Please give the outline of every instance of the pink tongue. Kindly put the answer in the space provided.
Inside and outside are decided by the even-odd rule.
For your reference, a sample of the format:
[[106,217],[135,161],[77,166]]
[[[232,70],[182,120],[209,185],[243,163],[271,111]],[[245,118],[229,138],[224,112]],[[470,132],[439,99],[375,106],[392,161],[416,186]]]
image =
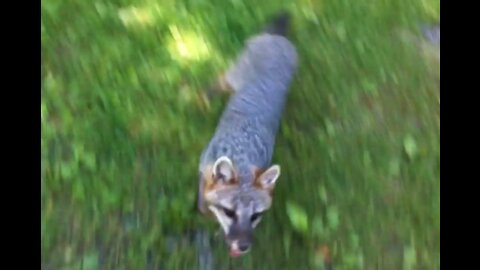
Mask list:
[[233,249],[230,249],[230,253],[229,253],[231,257],[236,257],[234,258],[241,256],[241,253]]

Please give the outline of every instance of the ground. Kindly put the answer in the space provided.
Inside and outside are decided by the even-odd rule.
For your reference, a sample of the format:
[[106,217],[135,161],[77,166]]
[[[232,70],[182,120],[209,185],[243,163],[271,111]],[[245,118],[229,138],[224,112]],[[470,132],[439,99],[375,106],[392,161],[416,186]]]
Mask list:
[[[102,1],[44,0],[42,4],[42,93],[41,110],[42,132],[41,227],[42,269],[323,269],[330,264],[335,269],[440,269],[440,132],[439,46],[422,37],[424,26],[439,24],[439,0],[335,0],[260,1],[242,0],[124,0]],[[274,162],[282,165],[282,174],[275,191],[274,204],[256,231],[256,242],[250,254],[239,259],[230,259],[222,238],[216,235],[218,225],[200,216],[194,209],[199,154],[212,135],[226,101],[225,95],[216,96],[208,103],[202,98],[205,88],[221,74],[242,48],[244,40],[264,27],[265,22],[280,9],[289,9],[293,19],[291,38],[298,50],[300,67],[292,85],[274,155]]]

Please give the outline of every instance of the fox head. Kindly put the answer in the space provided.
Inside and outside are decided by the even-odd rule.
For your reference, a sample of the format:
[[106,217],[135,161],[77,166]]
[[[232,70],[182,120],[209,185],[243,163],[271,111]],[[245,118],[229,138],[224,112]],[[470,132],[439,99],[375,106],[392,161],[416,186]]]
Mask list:
[[260,222],[264,213],[271,207],[272,201],[272,192],[276,182],[280,174],[280,165],[274,165],[265,170],[252,170],[251,183],[243,183],[240,185],[238,174],[232,161],[227,156],[222,156],[216,160],[213,166],[208,169],[203,173],[204,179],[203,196],[204,202],[204,206],[217,220],[224,232],[226,241],[230,248],[230,255],[236,257],[248,252],[253,242],[253,230]]

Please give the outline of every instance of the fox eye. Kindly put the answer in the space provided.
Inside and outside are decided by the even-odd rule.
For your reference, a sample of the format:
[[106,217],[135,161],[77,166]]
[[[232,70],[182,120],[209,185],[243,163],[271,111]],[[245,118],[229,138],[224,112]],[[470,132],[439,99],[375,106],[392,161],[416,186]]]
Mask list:
[[228,217],[233,219],[233,217],[234,219],[236,215],[234,211],[226,208],[223,208],[223,210],[226,216],[228,216]]
[[250,219],[252,223],[253,222],[259,218],[262,214],[263,213],[254,213],[251,217]]

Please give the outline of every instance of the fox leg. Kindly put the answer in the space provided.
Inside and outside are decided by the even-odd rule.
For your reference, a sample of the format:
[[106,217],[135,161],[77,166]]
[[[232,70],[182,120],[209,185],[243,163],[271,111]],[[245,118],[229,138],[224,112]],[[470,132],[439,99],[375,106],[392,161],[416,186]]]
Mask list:
[[229,94],[233,94],[235,91],[231,85],[227,80],[226,74],[220,75],[217,79],[216,83],[214,84],[215,88],[218,92],[228,93]]
[[234,91],[230,84],[228,83],[225,75],[220,75],[215,82],[210,85],[205,90],[206,98],[210,100],[216,95],[219,94],[232,94],[235,92]]
[[233,89],[227,81],[225,75],[223,75],[218,77],[216,81],[207,86],[200,94],[201,99],[205,105],[205,106],[209,107],[210,103],[214,98],[214,97],[219,95],[222,94],[226,94],[230,95],[234,93]]

